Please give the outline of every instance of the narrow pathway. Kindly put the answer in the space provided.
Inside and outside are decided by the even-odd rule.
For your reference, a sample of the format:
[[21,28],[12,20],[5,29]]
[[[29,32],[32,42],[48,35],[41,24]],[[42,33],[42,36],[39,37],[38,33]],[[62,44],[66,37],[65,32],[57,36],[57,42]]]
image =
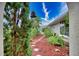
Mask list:
[[37,35],[36,37],[32,39],[31,43],[31,47],[33,51],[32,54],[32,56],[67,56],[68,54],[68,48],[66,47],[62,48],[59,46],[50,45],[48,42],[46,37],[42,35]]

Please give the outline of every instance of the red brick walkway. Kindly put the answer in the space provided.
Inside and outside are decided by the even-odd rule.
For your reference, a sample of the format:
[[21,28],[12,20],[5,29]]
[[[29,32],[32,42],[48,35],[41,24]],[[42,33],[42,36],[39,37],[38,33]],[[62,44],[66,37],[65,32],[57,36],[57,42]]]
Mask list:
[[31,47],[33,51],[32,54],[32,56],[67,56],[68,54],[68,48],[66,47],[62,48],[59,46],[50,45],[47,40],[47,38],[42,35],[37,35],[36,37],[32,39],[31,43]]

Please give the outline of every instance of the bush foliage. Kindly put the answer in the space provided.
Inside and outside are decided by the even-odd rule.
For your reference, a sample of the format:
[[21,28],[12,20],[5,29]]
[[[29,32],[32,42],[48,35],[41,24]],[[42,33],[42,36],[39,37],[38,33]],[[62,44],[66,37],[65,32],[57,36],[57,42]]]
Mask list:
[[61,37],[54,36],[50,36],[48,39],[48,42],[51,44],[57,45],[61,45],[63,47],[64,46],[64,42]]
[[50,44],[61,45],[63,47],[64,46],[64,42],[62,38],[57,35],[55,35],[57,34],[50,30],[52,29],[49,28],[44,28],[43,31],[46,37],[48,37],[48,41]]
[[55,35],[54,34],[51,30],[50,28],[44,28],[43,31],[45,36],[48,37]]

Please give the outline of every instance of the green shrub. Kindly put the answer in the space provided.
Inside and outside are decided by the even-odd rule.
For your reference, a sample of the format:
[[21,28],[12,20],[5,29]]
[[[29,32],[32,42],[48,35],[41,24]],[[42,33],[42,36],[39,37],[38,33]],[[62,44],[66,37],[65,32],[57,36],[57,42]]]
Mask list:
[[64,46],[64,42],[62,38],[63,37],[58,37],[58,41],[63,48]]
[[64,42],[61,37],[55,36],[51,36],[48,38],[48,42],[51,44],[60,45],[63,47],[64,46]]
[[48,42],[52,44],[61,44],[58,42],[58,38],[54,36],[50,36],[48,39]]
[[43,31],[46,37],[48,37],[53,36],[53,32],[49,29],[51,28],[44,28]]
[[32,37],[36,36],[38,32],[37,28],[31,28],[31,31],[28,33],[30,33],[30,37]]
[[32,51],[31,47],[28,47],[27,50],[27,55],[30,56],[32,55]]

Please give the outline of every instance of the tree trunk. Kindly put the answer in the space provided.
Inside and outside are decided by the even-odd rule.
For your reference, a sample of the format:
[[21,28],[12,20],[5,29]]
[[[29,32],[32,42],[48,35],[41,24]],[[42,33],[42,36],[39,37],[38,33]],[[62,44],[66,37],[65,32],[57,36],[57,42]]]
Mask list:
[[17,36],[16,32],[17,34],[16,29],[16,14],[17,8],[14,13],[14,16],[12,20],[13,22],[13,31],[12,29],[13,33],[12,37],[14,38],[12,40],[13,44],[12,42],[13,46],[12,44],[13,55],[16,56],[17,55],[16,50],[16,39],[17,41],[16,37],[17,39],[16,35]]

